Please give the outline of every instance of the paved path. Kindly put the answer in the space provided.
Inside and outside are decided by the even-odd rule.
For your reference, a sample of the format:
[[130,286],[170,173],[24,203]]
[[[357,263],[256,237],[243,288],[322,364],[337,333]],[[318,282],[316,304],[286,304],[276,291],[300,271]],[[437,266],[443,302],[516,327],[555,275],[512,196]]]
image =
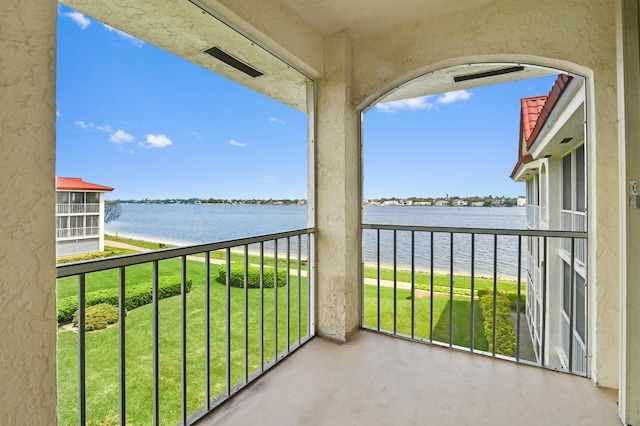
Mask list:
[[[113,247],[133,250],[141,252],[146,252],[153,251],[153,249],[139,247],[137,246],[117,241],[105,240],[104,244],[107,246]],[[401,282],[397,282],[397,288],[400,289],[411,290],[411,283]],[[388,287],[392,288],[394,285],[393,281],[389,280],[380,280],[381,287]],[[377,279],[373,278],[364,278],[365,284],[376,286],[377,284]],[[205,259],[203,257],[195,256],[187,256],[188,260],[196,261],[204,263]],[[225,260],[210,258],[210,264],[224,264]],[[428,291],[424,290],[416,290],[416,292],[424,293],[428,294]],[[301,276],[306,276],[306,271],[301,271]],[[291,270],[291,272],[297,274],[297,270]],[[259,266],[258,264],[253,266]]]

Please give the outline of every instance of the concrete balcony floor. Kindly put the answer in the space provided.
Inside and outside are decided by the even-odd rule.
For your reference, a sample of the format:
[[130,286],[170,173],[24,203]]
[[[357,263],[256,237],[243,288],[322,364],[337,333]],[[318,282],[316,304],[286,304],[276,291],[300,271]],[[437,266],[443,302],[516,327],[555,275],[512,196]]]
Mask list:
[[345,344],[338,344],[319,338],[313,339],[261,378],[198,423],[204,425],[558,425],[621,425],[617,414],[616,393],[610,390],[597,388],[590,380],[566,374],[417,343],[361,330],[352,340]]

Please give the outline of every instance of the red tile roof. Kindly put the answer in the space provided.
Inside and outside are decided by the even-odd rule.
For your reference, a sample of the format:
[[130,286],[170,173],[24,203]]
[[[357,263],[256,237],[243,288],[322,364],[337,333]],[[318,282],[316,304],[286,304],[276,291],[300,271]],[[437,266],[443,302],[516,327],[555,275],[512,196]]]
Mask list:
[[56,177],[56,189],[65,190],[74,190],[91,191],[95,191],[106,192],[113,191],[114,188],[109,187],[91,183],[85,182],[80,178],[68,177]]
[[[521,117],[520,130],[518,144],[518,160],[510,176],[512,179],[522,165],[533,160],[533,158],[528,152],[536,139],[555,105],[572,77],[565,74],[560,74],[554,84],[548,95],[538,96],[521,99]],[[526,145],[526,152],[523,152],[524,145]]]
[[535,125],[531,133],[527,138],[527,148],[530,148],[535,140],[561,95],[572,77],[565,74],[560,74],[554,84],[542,108],[539,112]]
[[533,132],[541,112],[548,98],[547,94],[542,96],[539,96],[521,99],[521,113],[522,133],[528,145]]

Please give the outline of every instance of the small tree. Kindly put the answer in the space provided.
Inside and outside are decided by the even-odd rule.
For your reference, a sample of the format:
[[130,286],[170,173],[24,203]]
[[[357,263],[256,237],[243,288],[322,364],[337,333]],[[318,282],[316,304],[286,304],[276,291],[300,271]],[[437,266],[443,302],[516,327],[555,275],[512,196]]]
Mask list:
[[105,200],[104,218],[104,222],[107,223],[116,220],[121,216],[122,212],[121,206],[119,201],[113,200]]

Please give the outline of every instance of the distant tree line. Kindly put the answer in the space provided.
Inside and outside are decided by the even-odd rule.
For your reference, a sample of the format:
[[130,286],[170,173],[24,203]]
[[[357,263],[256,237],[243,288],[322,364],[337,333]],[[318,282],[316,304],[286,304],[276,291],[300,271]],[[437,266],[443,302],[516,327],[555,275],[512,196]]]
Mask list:
[[436,203],[446,205],[460,205],[461,200],[466,206],[477,205],[481,202],[483,206],[487,207],[496,206],[512,207],[517,205],[517,201],[518,197],[494,196],[490,195],[481,197],[481,196],[462,197],[456,196],[446,196],[442,197],[417,197],[401,198],[397,197],[373,199],[367,200],[367,204],[383,204],[387,203],[408,204],[423,204],[436,205]]
[[164,199],[118,200],[110,201],[113,203],[149,204],[233,204],[280,205],[291,205],[306,204],[306,199],[216,199],[212,198],[206,199],[190,198],[188,199]]

